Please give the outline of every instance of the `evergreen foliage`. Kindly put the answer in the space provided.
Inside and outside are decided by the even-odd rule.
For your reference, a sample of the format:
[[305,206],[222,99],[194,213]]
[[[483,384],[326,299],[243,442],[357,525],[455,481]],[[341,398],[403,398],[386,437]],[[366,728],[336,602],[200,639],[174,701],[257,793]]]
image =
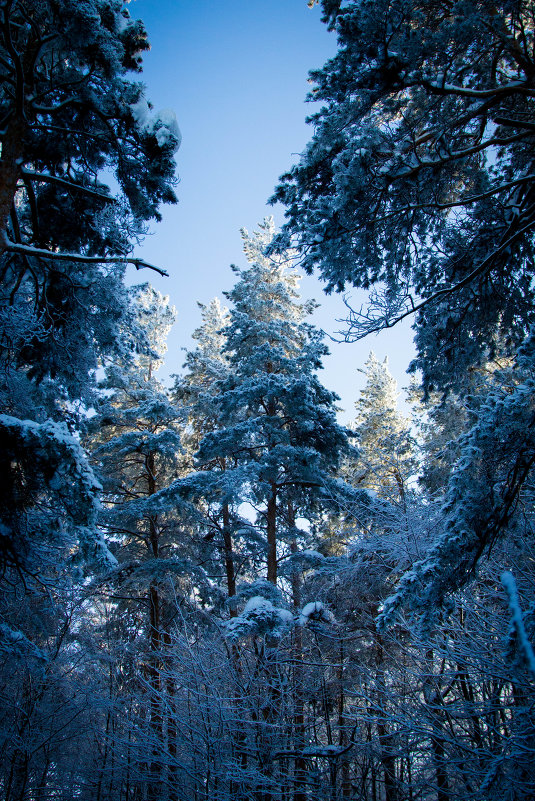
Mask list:
[[435,390],[464,399],[473,391],[472,373],[493,360],[513,362],[517,375],[512,396],[504,399],[503,372],[499,369],[473,402],[469,402],[471,430],[459,443],[443,513],[443,534],[421,572],[408,575],[406,583],[425,608],[468,580],[481,557],[501,537],[514,530],[523,484],[529,482],[535,454],[529,435],[520,434],[520,428],[532,424],[530,394],[521,390],[530,357],[534,306],[532,242],[533,232],[532,175],[533,101],[533,3],[521,2],[495,4],[486,2],[422,3],[417,0],[386,2],[324,0],[323,19],[338,33],[339,49],[335,57],[312,75],[315,85],[311,97],[325,104],[312,119],[316,130],[299,163],[284,177],[273,198],[286,204],[287,221],[277,247],[297,246],[305,270],[319,269],[329,291],[351,285],[372,290],[367,309],[351,312],[348,339],[386,328],[413,314],[418,354],[411,369],[421,371],[425,395]]
[[312,307],[297,301],[297,277],[287,266],[289,255],[267,258],[263,252],[274,236],[273,220],[268,218],[252,236],[243,231],[244,251],[251,265],[245,270],[236,270],[239,280],[227,296],[233,303],[228,326],[225,330],[228,359],[228,376],[216,382],[212,390],[217,397],[218,427],[204,436],[199,448],[198,459],[201,464],[225,461],[225,478],[217,477],[223,498],[236,505],[247,502],[258,512],[257,522],[260,530],[265,531],[266,543],[267,579],[276,584],[280,541],[278,520],[291,503],[295,515],[306,514],[307,505],[314,499],[326,496],[341,455],[346,447],[346,435],[335,419],[336,396],[321,385],[315,374],[326,351],[319,332],[303,319]]
[[[37,497],[30,465],[34,459],[50,499],[56,492],[60,506],[69,492],[77,497],[82,468],[77,477],[66,466],[63,484],[56,456],[66,445],[67,429],[73,436],[83,424],[85,409],[95,402],[95,372],[105,358],[120,358],[133,349],[137,335],[123,284],[124,266],[131,259],[132,239],[142,234],[145,221],[159,216],[159,203],[176,201],[173,191],[174,153],[181,139],[172,114],[150,115],[142,84],[128,79],[128,71],[141,71],[141,54],[148,46],[142,24],[132,20],[121,0],[88,0],[82,3],[41,0],[7,0],[0,4],[0,137],[2,156],[0,163],[0,361],[3,378],[0,394],[0,412],[20,421],[9,429],[28,432],[14,447],[20,452],[17,481],[5,483],[15,494],[5,498],[8,510],[3,529],[22,531]],[[19,568],[24,568],[25,539],[6,534],[2,541]],[[104,180],[105,171],[111,170],[117,179],[117,193],[114,198]],[[86,516],[80,512],[80,532]],[[39,424],[30,429],[25,420]],[[38,430],[47,435],[36,439]]]
[[351,483],[365,487],[392,499],[403,500],[410,480],[417,473],[417,465],[415,457],[415,444],[410,432],[410,425],[397,410],[398,391],[396,383],[388,371],[387,359],[381,364],[372,351],[365,365],[366,384],[355,405],[357,412],[353,428],[359,447],[359,454],[351,468]]
[[425,387],[456,388],[466,380],[468,367],[482,363],[504,347],[512,352],[533,320],[532,260],[530,246],[533,228],[531,143],[533,135],[533,8],[531,2],[420,2],[416,0],[353,1],[323,0],[323,17],[338,35],[339,51],[322,69],[311,73],[315,86],[310,97],[325,104],[312,119],[316,130],[300,161],[283,179],[274,198],[286,204],[288,220],[282,235],[282,246],[297,245],[307,272],[317,268],[331,290],[350,285],[376,289],[364,314],[354,313],[351,337],[382,329],[418,309],[416,366],[422,371]]
[[[323,19],[339,33],[340,51],[314,78],[324,108],[316,115],[313,141],[276,193],[288,205],[288,224],[279,238],[269,217],[252,234],[242,231],[247,267],[237,268],[228,311],[216,300],[201,308],[201,322],[172,391],[157,380],[175,310],[148,283],[125,290],[123,273],[132,242],[163,199],[172,201],[172,158],[180,137],[171,112],[153,114],[140,85],[126,79],[147,46],[142,24],[131,20],[121,0],[0,0],[0,234],[0,370],[0,502],[0,795],[4,801],[444,801],[526,801],[535,797],[534,590],[535,429],[531,270],[534,7],[529,1],[322,0]],[[375,288],[367,312],[352,312],[350,339],[414,312],[424,389],[416,389],[412,426],[397,410],[397,389],[386,364],[370,354],[351,432],[336,423],[336,395],[321,384],[317,373],[327,352],[322,334],[306,319],[316,304],[299,300],[294,242],[307,269],[319,268],[332,290],[346,284]],[[104,186],[103,169],[116,171],[117,198]]]

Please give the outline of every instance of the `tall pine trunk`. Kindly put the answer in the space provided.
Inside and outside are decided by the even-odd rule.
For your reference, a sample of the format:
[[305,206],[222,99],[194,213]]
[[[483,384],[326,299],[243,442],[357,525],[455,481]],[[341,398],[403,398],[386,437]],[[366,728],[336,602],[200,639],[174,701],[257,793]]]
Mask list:
[[387,699],[385,690],[384,645],[382,637],[376,633],[376,660],[378,680],[377,685],[377,706],[379,711],[376,720],[376,728],[379,742],[380,760],[383,772],[383,778],[385,794],[385,801],[398,801],[398,785],[396,775],[396,761],[393,749],[393,735],[389,728],[386,715]]
[[445,749],[445,739],[444,735],[441,708],[443,704],[443,699],[440,689],[435,681],[434,668],[434,653],[432,649],[428,649],[426,653],[427,672],[424,678],[423,694],[430,719],[432,731],[430,739],[434,765],[437,790],[437,801],[447,801],[450,797],[447,767],[447,757]]
[[18,181],[21,174],[22,143],[25,129],[25,124],[21,116],[14,116],[9,120],[5,134],[2,138],[2,148],[0,164],[0,255],[5,251],[7,240],[7,232],[11,211],[13,207]]
[[[149,589],[149,645],[150,649],[148,674],[150,690],[150,711],[149,726],[151,738],[152,759],[150,769],[147,795],[149,801],[156,801],[159,794],[163,768],[161,756],[163,745],[162,683],[161,678],[161,600],[157,584],[152,583]],[[148,517],[150,548],[151,556],[155,559],[159,558],[159,543],[158,522],[155,516]],[[155,475],[155,453],[150,453],[147,457],[146,462],[148,489],[148,497],[152,496],[157,491]]]
[[277,555],[276,551],[277,541],[276,521],[277,515],[277,484],[274,481],[270,482],[271,490],[267,506],[267,580],[276,586],[277,580]]
[[[294,776],[293,801],[306,801],[306,761],[302,755],[305,747],[305,729],[303,683],[304,679],[303,672],[303,643],[301,626],[295,626],[293,636],[293,706],[294,750],[297,754],[294,765]],[[301,596],[301,578],[297,566],[292,573],[291,579],[292,593],[292,602],[294,614],[298,614],[300,610],[302,601]],[[295,528],[295,513],[292,502],[288,502],[288,522],[290,530]],[[295,538],[291,541],[290,548],[292,553],[297,553],[298,545]]]
[[[233,598],[236,594],[236,580],[232,537],[230,525],[230,515],[229,504],[225,503],[222,508],[223,528],[223,533],[224,555],[228,598]],[[238,614],[235,607],[230,605],[230,616],[234,617]]]

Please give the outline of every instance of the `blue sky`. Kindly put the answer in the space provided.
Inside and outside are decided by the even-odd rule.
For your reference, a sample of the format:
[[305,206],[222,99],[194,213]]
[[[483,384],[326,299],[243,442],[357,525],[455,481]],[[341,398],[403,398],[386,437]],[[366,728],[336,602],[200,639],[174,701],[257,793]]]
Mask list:
[[[184,139],[177,155],[179,205],[163,209],[163,221],[151,227],[151,233],[135,254],[166,268],[171,276],[165,280],[147,272],[136,276],[134,280],[150,280],[156,288],[170,296],[179,316],[170,338],[164,374],[180,372],[186,348],[191,346],[190,336],[201,320],[196,301],[204,303],[232,287],[234,277],[229,264],[244,266],[239,228],[251,229],[268,214],[273,214],[278,225],[283,222],[283,210],[266,205],[279,176],[292,165],[311,136],[312,128],[304,120],[314,107],[304,102],[309,87],[308,70],[321,66],[336,50],[335,36],[321,23],[319,7],[308,9],[306,0],[157,0],[130,0],[130,16],[144,20],[152,50],[145,55],[142,79],[147,87],[146,95],[156,109],[173,108]],[[412,354],[409,325],[357,344],[330,344],[331,354],[320,377],[323,383],[341,396],[345,422],[352,417],[352,407],[363,381],[359,371],[372,348],[379,357],[389,356],[390,369],[402,387],[409,382],[404,373]],[[346,310],[340,296],[325,297],[321,283],[309,276],[302,281],[303,297],[313,297],[322,304],[312,322],[332,334],[339,329]],[[360,305],[363,294],[354,294],[355,305]]]

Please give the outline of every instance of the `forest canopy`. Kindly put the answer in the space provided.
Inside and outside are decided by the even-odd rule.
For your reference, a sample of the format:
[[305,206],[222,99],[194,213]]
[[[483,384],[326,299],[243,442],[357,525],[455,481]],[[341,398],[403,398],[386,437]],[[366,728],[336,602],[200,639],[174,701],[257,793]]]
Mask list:
[[[150,283],[128,286],[126,266],[166,272],[132,255],[150,220],[160,220],[162,203],[175,203],[175,154],[182,139],[173,111],[155,112],[138,78],[148,37],[122,0],[0,0],[0,442],[0,794],[5,801],[383,801],[526,801],[535,795],[535,622],[534,523],[535,399],[533,307],[535,4],[525,1],[322,0],[322,20],[338,38],[338,53],[312,76],[311,99],[324,104],[311,118],[313,135],[295,167],[281,178],[273,199],[286,206],[286,224],[278,232],[272,217],[242,235],[244,267],[231,266],[235,285],[200,308],[201,321],[169,387],[157,378],[176,310]],[[372,353],[361,368],[365,382],[348,427],[337,422],[339,397],[321,382],[319,372],[328,353],[324,333],[311,321],[316,302],[302,298],[295,263],[322,276],[328,292],[354,286],[370,291],[367,306],[349,311],[347,343],[412,316],[417,348],[405,417],[388,363]]]

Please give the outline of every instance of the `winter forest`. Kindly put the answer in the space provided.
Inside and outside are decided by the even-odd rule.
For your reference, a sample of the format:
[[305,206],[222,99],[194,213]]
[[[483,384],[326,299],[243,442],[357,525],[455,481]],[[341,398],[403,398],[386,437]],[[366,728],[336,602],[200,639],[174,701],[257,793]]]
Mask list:
[[[521,801],[535,798],[535,1],[529,0],[311,0],[308,4],[338,43],[335,55],[310,74],[309,142],[274,188],[270,202],[285,208],[282,227],[267,216],[242,234],[244,266],[234,267],[224,300],[204,302],[191,349],[173,356],[171,381],[158,378],[175,312],[168,298],[149,283],[166,266],[144,262],[135,249],[166,206],[180,201],[180,132],[174,112],[156,112],[141,75],[148,34],[125,0],[0,0],[0,709],[0,794],[3,801]],[[345,328],[348,369],[365,373],[350,425],[340,423],[338,397],[321,379],[327,337],[311,320],[317,302],[300,294],[300,274],[319,276],[327,292],[367,291],[367,303],[349,307]],[[356,364],[351,343],[406,320],[412,325],[417,350],[407,379],[410,414],[398,410],[398,386],[382,357]]]

